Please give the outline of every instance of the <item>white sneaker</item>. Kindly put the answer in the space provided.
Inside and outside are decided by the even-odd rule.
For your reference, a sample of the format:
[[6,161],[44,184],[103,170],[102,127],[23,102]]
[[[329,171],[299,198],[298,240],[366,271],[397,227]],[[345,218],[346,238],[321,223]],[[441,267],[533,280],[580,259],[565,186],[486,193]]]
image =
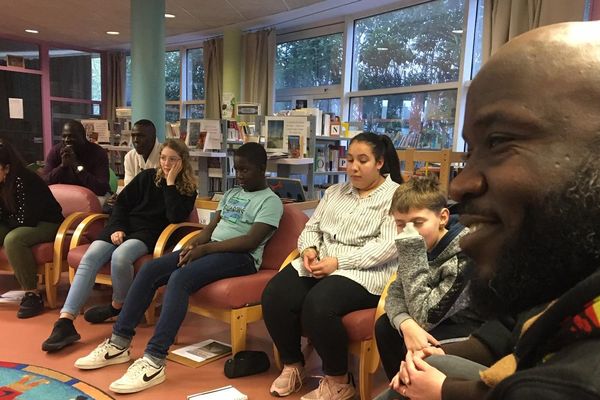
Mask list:
[[108,338],[99,345],[88,355],[78,359],[75,362],[75,367],[86,370],[101,368],[110,365],[124,363],[130,361],[130,349],[129,347],[122,349],[111,343]]
[[131,365],[123,376],[112,383],[109,387],[110,390],[116,393],[133,393],[138,392],[159,384],[163,382],[166,378],[165,371],[165,366],[156,366],[152,361],[145,357],[143,357],[138,359]]

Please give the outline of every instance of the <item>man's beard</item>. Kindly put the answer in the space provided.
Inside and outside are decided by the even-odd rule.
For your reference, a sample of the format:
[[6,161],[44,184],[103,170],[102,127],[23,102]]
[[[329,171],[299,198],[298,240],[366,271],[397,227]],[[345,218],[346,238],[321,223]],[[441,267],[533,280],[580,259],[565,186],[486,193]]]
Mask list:
[[495,273],[491,280],[476,277],[471,281],[470,290],[474,308],[489,318],[506,313],[515,314],[555,299],[596,270],[600,264],[600,235],[596,233],[600,225],[600,162],[591,160],[582,163],[573,177],[573,181],[547,195],[539,204],[530,204],[525,211],[525,216],[519,235],[512,241],[505,245],[494,264]]

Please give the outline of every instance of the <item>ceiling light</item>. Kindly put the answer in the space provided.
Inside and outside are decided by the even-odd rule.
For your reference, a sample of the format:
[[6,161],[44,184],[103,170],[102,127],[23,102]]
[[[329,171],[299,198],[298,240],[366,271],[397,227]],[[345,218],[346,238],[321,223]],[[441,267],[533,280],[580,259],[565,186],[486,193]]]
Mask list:
[[462,34],[463,32],[463,30],[462,29],[458,29],[456,30],[452,30],[452,33],[458,34]]
[[30,33],[36,34],[40,32],[38,30],[30,29],[25,29],[25,32]]
[[386,51],[389,49],[386,47],[377,47],[377,50],[380,51]]
[[165,13],[164,16],[166,18],[175,18],[175,15],[173,14]]
[[118,35],[121,33],[117,31],[107,31],[106,34],[111,35]]

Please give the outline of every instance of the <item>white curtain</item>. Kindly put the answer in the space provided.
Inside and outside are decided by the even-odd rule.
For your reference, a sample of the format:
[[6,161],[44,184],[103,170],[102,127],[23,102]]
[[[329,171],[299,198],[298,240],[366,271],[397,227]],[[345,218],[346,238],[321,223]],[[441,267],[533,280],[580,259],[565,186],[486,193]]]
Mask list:
[[274,84],[274,72],[276,45],[276,35],[274,29],[269,29],[256,32],[247,33],[242,36],[243,78],[243,83],[241,101],[246,102],[260,103],[263,115],[268,115],[272,114],[275,95]]
[[206,95],[205,116],[206,119],[221,119],[221,102],[223,87],[223,39],[220,38],[206,40],[203,44],[203,48],[205,75],[205,91]]
[[582,21],[585,7],[585,0],[485,0],[484,10],[483,59],[484,63],[501,46],[512,38],[532,29],[543,26],[561,22],[576,21]]

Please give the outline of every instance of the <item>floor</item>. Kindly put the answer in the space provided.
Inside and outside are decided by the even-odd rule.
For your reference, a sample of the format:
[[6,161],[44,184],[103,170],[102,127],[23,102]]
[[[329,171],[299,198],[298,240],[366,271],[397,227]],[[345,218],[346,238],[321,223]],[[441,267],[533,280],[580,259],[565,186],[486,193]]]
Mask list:
[[[271,359],[271,367],[269,371],[248,377],[233,379],[226,378],[223,373],[224,358],[194,369],[171,361],[167,361],[167,379],[165,383],[136,394],[122,395],[111,393],[108,389],[109,384],[120,377],[126,369],[126,365],[116,365],[97,370],[83,371],[72,366],[75,359],[87,354],[104,339],[110,336],[112,324],[91,325],[79,317],[74,324],[82,337],[81,341],[56,353],[49,354],[41,350],[41,343],[49,336],[54,322],[58,317],[59,309],[47,309],[44,314],[27,320],[16,319],[17,304],[0,304],[0,360],[32,364],[54,369],[75,377],[95,386],[116,398],[139,399],[184,399],[188,395],[232,384],[251,399],[273,399],[268,392],[269,386],[278,374],[272,359],[271,342],[263,323],[259,322],[249,325],[248,350],[265,350]],[[228,324],[189,314],[179,333],[177,346],[189,345],[210,338],[229,342]],[[133,343],[132,358],[139,358],[143,352],[145,344],[153,332],[153,327],[142,324],[139,328]],[[0,275],[0,293],[18,289],[18,284],[12,275]],[[110,299],[110,289],[105,287],[96,287],[90,299],[89,305]],[[307,359],[308,375],[315,376],[321,374],[319,357],[313,352]],[[380,368],[373,378],[373,394],[379,393],[386,386],[385,377]],[[287,397],[296,400],[319,384],[317,378],[310,378],[298,394]],[[59,289],[59,300],[61,304],[65,300],[68,283],[65,275]],[[357,360],[351,358],[351,369],[357,377]]]

